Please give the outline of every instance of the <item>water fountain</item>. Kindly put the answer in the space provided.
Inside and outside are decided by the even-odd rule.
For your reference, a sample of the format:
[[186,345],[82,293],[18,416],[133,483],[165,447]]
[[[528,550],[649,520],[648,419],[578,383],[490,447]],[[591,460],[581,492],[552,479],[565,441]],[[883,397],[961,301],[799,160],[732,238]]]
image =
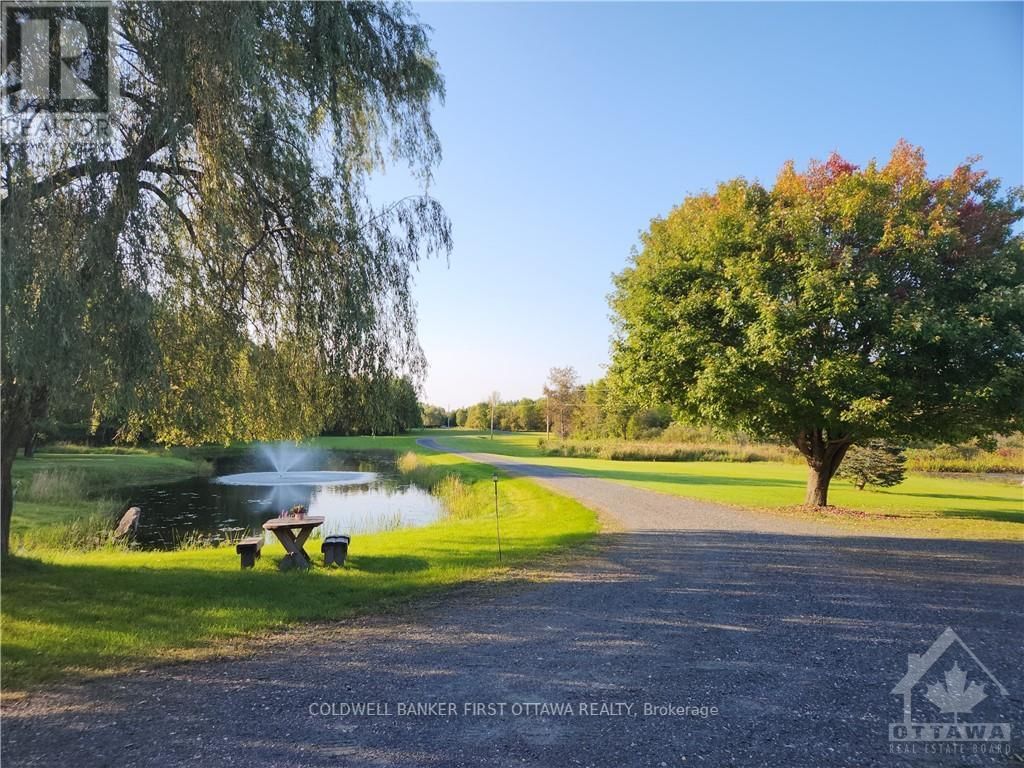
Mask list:
[[294,443],[281,442],[273,444],[264,444],[260,446],[259,453],[268,459],[276,471],[280,474],[289,470],[312,453],[308,448],[303,448]]
[[248,472],[225,475],[214,478],[213,482],[224,485],[277,487],[282,486],[322,486],[363,485],[373,482],[378,476],[373,472],[333,471],[294,469],[296,466],[314,456],[314,451],[291,443],[263,444],[260,448],[261,455],[265,456],[273,467],[274,471]]
[[440,501],[427,490],[414,485],[396,469],[393,459],[384,455],[362,455],[306,445],[270,444],[260,446],[244,456],[232,453],[219,459],[220,476],[192,478],[176,483],[136,487],[132,489],[132,501],[147,511],[140,526],[139,540],[148,548],[167,548],[187,532],[223,538],[226,532],[257,531],[264,521],[296,505],[306,506],[310,515],[327,518],[321,529],[324,536],[360,534],[402,527],[431,524],[445,514]]

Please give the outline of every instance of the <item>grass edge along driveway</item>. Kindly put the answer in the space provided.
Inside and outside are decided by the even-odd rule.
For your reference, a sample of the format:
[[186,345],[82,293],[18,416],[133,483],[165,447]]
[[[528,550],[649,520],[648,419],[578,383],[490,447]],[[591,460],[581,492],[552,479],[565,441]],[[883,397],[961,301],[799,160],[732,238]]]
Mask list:
[[[233,547],[157,552],[94,551],[90,552],[36,551],[4,561],[2,587],[2,675],[6,694],[50,681],[134,669],[164,661],[183,660],[242,648],[239,639],[278,630],[298,622],[334,620],[396,607],[412,598],[501,574],[496,561],[492,468],[448,454],[436,454],[417,448],[413,438],[323,438],[315,443],[335,449],[417,451],[425,463],[459,475],[474,498],[476,513],[464,519],[447,519],[430,526],[354,537],[347,566],[343,570],[316,568],[309,572],[279,573],[275,562],[283,553],[278,544],[266,546],[255,570],[242,571]],[[593,511],[522,478],[502,478],[498,483],[504,569],[523,565],[545,554],[587,541],[599,528]]]
[[776,462],[708,462],[630,461],[542,456],[536,444],[542,433],[496,433],[492,441],[485,432],[433,430],[431,435],[441,447],[471,452],[499,454],[541,466],[563,469],[666,494],[809,519],[822,520],[857,533],[952,539],[1023,541],[1024,537],[1024,488],[1013,482],[909,473],[903,483],[893,488],[857,490],[842,478],[833,479],[828,500],[842,510],[814,512],[796,508],[803,502],[807,473],[805,465]]

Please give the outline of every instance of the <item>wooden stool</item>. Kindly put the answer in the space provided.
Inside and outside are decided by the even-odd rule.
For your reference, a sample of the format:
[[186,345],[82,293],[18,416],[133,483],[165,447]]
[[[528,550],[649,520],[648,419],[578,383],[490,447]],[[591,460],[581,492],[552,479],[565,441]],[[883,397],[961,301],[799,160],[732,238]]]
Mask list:
[[336,564],[342,567],[347,557],[348,548],[350,541],[350,537],[344,535],[328,536],[322,541],[321,550],[324,555],[324,562],[325,566]]
[[263,541],[263,536],[252,536],[241,540],[236,543],[236,551],[241,557],[241,565],[242,569],[254,567],[256,559],[260,558]]

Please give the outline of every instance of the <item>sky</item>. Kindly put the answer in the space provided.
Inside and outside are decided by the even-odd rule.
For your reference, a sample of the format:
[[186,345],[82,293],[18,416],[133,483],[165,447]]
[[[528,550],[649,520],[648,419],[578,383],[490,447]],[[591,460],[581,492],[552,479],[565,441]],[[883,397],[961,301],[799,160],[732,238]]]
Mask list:
[[[495,389],[505,400],[539,396],[550,367],[572,365],[585,382],[600,377],[609,358],[611,276],[625,267],[642,230],[686,197],[737,175],[770,183],[786,160],[825,159],[834,150],[856,164],[884,158],[901,137],[924,148],[931,173],[946,173],[969,156],[982,155],[981,166],[1010,186],[1024,183],[1023,4],[939,3],[500,4],[428,3],[413,6],[422,21],[433,28],[431,38],[446,84],[446,100],[432,115],[444,152],[430,191],[444,206],[453,226],[454,248],[449,259],[424,262],[416,277],[420,340],[430,367],[422,391],[424,401],[451,408],[484,400]],[[380,192],[396,197],[415,191],[399,172],[382,179]]]

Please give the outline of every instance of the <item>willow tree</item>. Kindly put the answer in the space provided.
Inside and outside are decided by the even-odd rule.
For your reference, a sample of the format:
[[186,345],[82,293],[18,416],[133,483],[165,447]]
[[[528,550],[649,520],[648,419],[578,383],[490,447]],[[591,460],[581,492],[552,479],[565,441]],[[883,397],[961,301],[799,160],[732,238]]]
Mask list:
[[[6,552],[12,508],[11,470],[15,449],[45,405],[87,392],[97,419],[113,414],[131,430],[151,430],[159,439],[178,442],[265,438],[317,431],[329,414],[338,382],[353,377],[416,375],[422,365],[410,292],[410,272],[418,258],[450,248],[449,223],[429,193],[429,180],[441,150],[429,119],[432,100],[443,97],[443,84],[424,29],[405,6],[363,3],[195,3],[118,3],[113,24],[113,63],[119,97],[112,108],[116,131],[109,145],[7,144],[3,147],[2,544]],[[373,205],[367,190],[370,177],[388,162],[408,166],[416,193],[386,206]]]
[[886,164],[859,169],[836,156],[801,173],[785,165],[771,190],[739,178],[719,185],[714,192],[690,197],[664,219],[654,219],[631,266],[617,276],[612,304],[618,323],[613,367],[625,381],[696,420],[793,442],[810,467],[806,503],[825,506],[829,484],[850,446],[873,438],[957,440],[1021,427],[1024,384],[1024,240],[1012,230],[1023,215],[1020,191],[1001,192],[999,183],[966,163],[947,176],[927,177],[923,152],[901,141]]

